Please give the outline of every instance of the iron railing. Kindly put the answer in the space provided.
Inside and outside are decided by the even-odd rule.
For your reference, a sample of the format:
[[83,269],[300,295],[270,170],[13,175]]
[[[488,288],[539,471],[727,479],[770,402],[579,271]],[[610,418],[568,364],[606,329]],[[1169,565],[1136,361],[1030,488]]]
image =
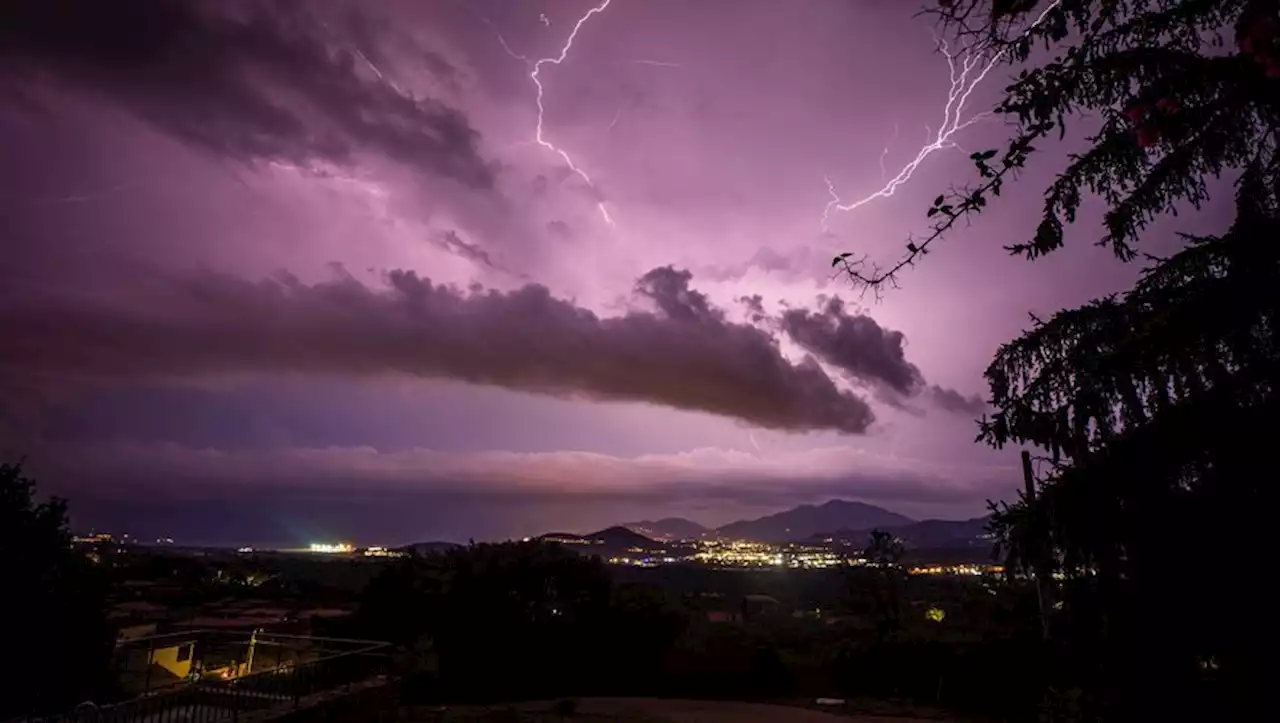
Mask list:
[[[375,648],[383,644],[375,641],[292,635],[262,631],[193,629],[122,641],[116,644],[114,671],[122,692],[128,698],[186,687],[195,679],[208,677],[205,673],[240,665],[252,668],[235,670],[237,676],[302,664],[348,652]],[[167,648],[172,649],[187,646],[187,654],[191,660],[191,673],[184,677],[176,677],[173,670],[164,670],[153,664],[155,654]]]

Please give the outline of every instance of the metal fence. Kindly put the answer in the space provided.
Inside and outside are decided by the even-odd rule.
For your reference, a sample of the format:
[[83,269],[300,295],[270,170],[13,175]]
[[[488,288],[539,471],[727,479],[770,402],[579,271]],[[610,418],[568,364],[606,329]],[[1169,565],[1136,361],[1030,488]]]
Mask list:
[[41,718],[18,718],[8,723],[223,723],[247,718],[266,719],[356,694],[361,698],[373,698],[366,693],[387,687],[390,662],[390,646],[385,643],[370,643],[365,646],[300,663],[287,663],[232,679],[203,678],[109,705],[84,704],[69,712]]
[[[344,653],[369,649],[383,644],[375,641],[291,635],[255,630],[222,630],[194,629],[121,641],[116,646],[113,667],[122,695],[127,698],[186,687],[194,680],[217,675],[218,671],[232,669],[235,677],[292,666],[298,666]],[[184,660],[190,660],[190,673],[180,677],[155,665],[157,654],[168,650],[171,654],[181,647],[186,649]]]

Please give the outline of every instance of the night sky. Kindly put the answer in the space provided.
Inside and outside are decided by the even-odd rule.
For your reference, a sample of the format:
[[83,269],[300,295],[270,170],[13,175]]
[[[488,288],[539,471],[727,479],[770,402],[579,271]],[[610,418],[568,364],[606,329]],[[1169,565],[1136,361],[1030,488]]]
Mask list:
[[[555,61],[591,1],[212,2],[11,0],[0,16],[0,453],[26,462],[45,490],[70,497],[76,524],[194,543],[278,544],[345,539],[367,544],[499,538],[678,514],[711,525],[834,497],[865,500],[914,517],[970,518],[1020,486],[1017,454],[973,444],[986,390],[981,375],[995,349],[1040,315],[1127,287],[1139,272],[1097,247],[1099,203],[1087,203],[1064,251],[1036,264],[1010,257],[1000,248],[1033,232],[1043,189],[1090,126],[1042,153],[992,210],[956,233],[877,302],[831,274],[830,256],[846,250],[891,263],[937,193],[973,178],[967,155],[1005,140],[1004,120],[987,117],[1011,71],[999,66],[947,110],[949,68],[916,4],[899,0],[615,0],[583,22],[562,64]],[[1218,230],[1230,219],[1224,203],[1155,224],[1153,235]],[[825,178],[846,205],[871,195],[868,203],[823,217],[831,197]]]

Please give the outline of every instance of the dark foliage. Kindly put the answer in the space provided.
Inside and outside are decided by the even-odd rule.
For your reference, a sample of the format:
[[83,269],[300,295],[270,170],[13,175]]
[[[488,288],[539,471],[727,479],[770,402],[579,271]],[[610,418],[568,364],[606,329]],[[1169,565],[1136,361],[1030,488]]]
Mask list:
[[533,542],[477,545],[436,555],[407,557],[395,562],[369,584],[356,620],[362,634],[411,646],[429,645],[433,653],[432,665],[417,671],[420,691],[447,691],[452,699],[542,697],[600,687],[656,668],[665,649],[679,631],[679,620],[666,615],[663,598],[640,586],[613,586],[602,562],[553,545]]
[[[962,218],[980,210],[1023,165],[1037,142],[1087,114],[1103,119],[1089,150],[1074,157],[1046,193],[1043,219],[1031,239],[1008,246],[1010,252],[1034,260],[1062,247],[1064,226],[1073,222],[1084,192],[1099,195],[1109,206],[1100,243],[1122,260],[1146,259],[1150,264],[1133,290],[1056,314],[1000,349],[987,372],[996,413],[981,423],[980,441],[1042,449],[1036,496],[994,508],[993,526],[1013,573],[1062,581],[1046,591],[1050,659],[1041,694],[1050,709],[1072,697],[1056,720],[1226,719],[1262,705],[1264,647],[1249,609],[1264,597],[1264,481],[1273,466],[1265,432],[1276,419],[1280,358],[1276,327],[1280,260],[1280,2],[1269,0],[1060,0],[1033,11],[1034,3],[951,0],[934,10],[943,25],[977,49],[1024,64],[1041,45],[1051,59],[1018,75],[999,110],[1015,121],[1016,131],[1007,150],[974,153],[980,184],[939,197],[927,215],[936,220],[928,237],[911,241],[901,262],[883,271],[838,256],[851,279],[872,289],[889,284]],[[1165,260],[1138,253],[1141,235],[1152,218],[1206,200],[1208,177],[1239,170],[1236,223],[1222,236],[1184,239],[1182,250]]]
[[[773,701],[826,696],[899,701],[886,709],[902,711],[916,705],[956,709],[1015,721],[1037,707],[1051,657],[1036,625],[1034,593],[1020,581],[908,576],[898,563],[903,551],[891,536],[871,540],[873,565],[841,570],[745,571],[669,566],[649,570],[605,569],[600,562],[541,542],[477,545],[440,554],[396,560],[370,584],[349,634],[390,639],[398,643],[408,702],[456,704],[603,696],[652,696]],[[946,623],[930,620],[924,613],[934,607],[946,608]],[[778,605],[752,609],[748,601],[766,595]],[[552,709],[572,716],[567,703]]]
[[0,569],[4,582],[4,593],[0,595],[0,619],[5,620],[7,660],[0,704],[0,717],[59,711],[88,700],[100,700],[111,692],[111,658],[113,638],[105,616],[106,585],[87,557],[72,548],[65,502],[55,498],[39,504],[34,500],[35,482],[23,475],[21,464],[0,464]]
[[[1280,105],[1280,0],[1056,0],[1042,4],[994,0],[943,0],[925,11],[972,53],[1030,67],[1021,69],[996,111],[1015,126],[1008,147],[973,153],[980,182],[939,195],[926,214],[934,222],[925,236],[908,240],[903,257],[886,267],[842,253],[832,261],[856,283],[877,292],[923,256],[961,220],[982,211],[1023,168],[1039,142],[1061,136],[1077,123],[1102,119],[1087,151],[1073,156],[1046,193],[1042,220],[1030,238],[1007,245],[1009,253],[1035,260],[1062,247],[1064,227],[1074,221],[1085,193],[1096,194],[1108,204],[1104,235],[1097,241],[1125,261],[1144,258],[1138,251],[1141,234],[1154,217],[1175,212],[1179,203],[1199,204],[1207,199],[1207,178],[1235,169],[1254,168],[1274,190],[1280,176],[1277,154]],[[1049,60],[1033,66],[1033,53]]]

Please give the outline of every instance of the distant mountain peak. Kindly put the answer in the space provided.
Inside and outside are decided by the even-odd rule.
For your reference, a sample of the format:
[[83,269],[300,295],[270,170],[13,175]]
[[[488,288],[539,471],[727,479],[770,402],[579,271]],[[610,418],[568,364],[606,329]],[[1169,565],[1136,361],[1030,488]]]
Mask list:
[[538,541],[563,544],[569,548],[584,554],[609,556],[608,555],[630,551],[634,549],[647,550],[656,546],[655,541],[624,526],[614,526],[583,535],[549,533],[537,537]]
[[625,526],[619,525],[615,525],[583,536],[583,537],[592,538],[616,535],[626,536],[639,534]]
[[710,530],[699,523],[684,518],[676,517],[666,517],[656,520],[647,520],[636,522],[624,523],[624,527],[652,539],[661,540],[696,539],[706,534]]
[[806,539],[820,533],[843,529],[867,529],[879,527],[896,527],[911,524],[913,519],[867,503],[849,500],[831,499],[819,505],[805,504],[777,513],[752,520],[739,521],[717,529],[716,533],[724,537],[765,541],[785,541]]

